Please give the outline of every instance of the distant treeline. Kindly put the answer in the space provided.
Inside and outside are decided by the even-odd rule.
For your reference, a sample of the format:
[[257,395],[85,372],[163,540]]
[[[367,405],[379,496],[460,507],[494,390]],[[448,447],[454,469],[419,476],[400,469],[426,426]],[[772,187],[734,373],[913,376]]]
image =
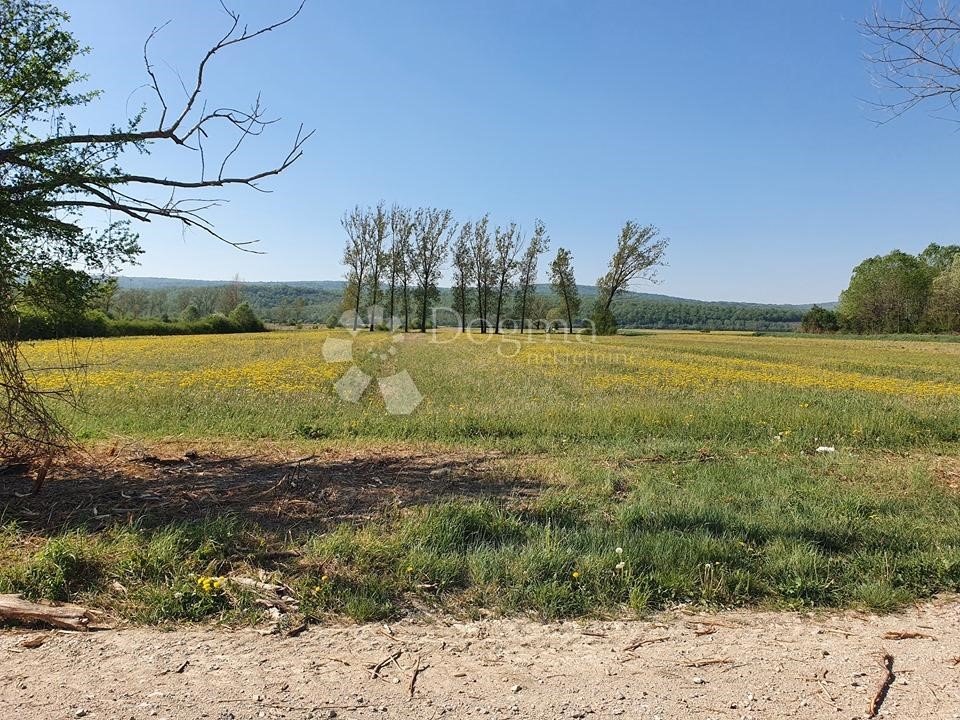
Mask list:
[[[706,302],[643,294],[628,293],[615,300],[611,307],[619,327],[630,328],[790,331],[797,329],[807,307],[723,302]],[[333,324],[340,318],[346,282],[252,283],[239,286],[242,297],[263,321],[279,324]],[[134,319],[168,317],[178,319],[186,307],[195,306],[205,313],[215,312],[223,307],[223,295],[232,283],[220,285],[119,289],[111,302],[111,312],[118,318]],[[539,284],[533,290],[528,302],[532,315],[546,320],[556,315],[561,301],[545,284]],[[448,288],[442,288],[436,307],[454,307],[453,292]],[[454,326],[457,318],[448,313],[437,313],[440,326]],[[580,286],[580,293],[586,298],[597,295],[594,286]]]
[[803,318],[802,329],[807,332],[847,332],[881,334],[960,332],[960,245],[943,246],[933,243],[916,256],[896,250],[885,255],[868,258],[854,268],[849,286],[841,295],[840,301],[835,311],[815,306]]
[[[59,264],[36,274],[28,279],[17,299],[18,337],[22,340],[53,339],[67,337],[103,337],[133,335],[172,335],[259,332],[266,329],[248,302],[244,302],[239,282],[211,288],[206,295],[190,296],[190,300],[175,316],[158,306],[152,291],[142,294],[139,290],[119,291],[116,278],[97,278]],[[119,310],[127,299],[134,301],[123,310]]]

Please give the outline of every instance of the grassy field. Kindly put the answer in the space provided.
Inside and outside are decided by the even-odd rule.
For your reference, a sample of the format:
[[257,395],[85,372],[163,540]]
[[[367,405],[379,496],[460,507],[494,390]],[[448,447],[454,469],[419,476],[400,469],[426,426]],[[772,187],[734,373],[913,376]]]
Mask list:
[[[554,336],[483,338],[447,332],[434,336],[309,331],[229,336],[109,339],[66,346],[40,342],[25,349],[38,369],[80,360],[86,367],[71,379],[84,385],[80,409],[63,408],[66,423],[88,444],[162,440],[257,449],[261,444],[373,457],[410,452],[436,460],[434,471],[467,477],[473,465],[488,468],[468,494],[439,493],[427,503],[378,505],[363,517],[294,530],[236,513],[187,513],[178,520],[145,514],[110,522],[30,523],[7,505],[0,541],[0,589],[91,602],[133,619],[152,621],[257,615],[247,597],[210,578],[264,569],[290,586],[307,615],[343,614],[359,619],[389,617],[414,607],[537,613],[546,617],[642,612],[668,604],[891,607],[942,591],[960,590],[960,343],[659,332],[600,339]],[[389,415],[374,381],[357,404],[342,401],[333,388],[352,362],[325,363],[322,348],[329,337],[352,342],[353,363],[376,379],[408,370],[424,399],[411,415]],[[49,390],[65,383],[60,371],[39,371],[36,382]],[[484,482],[493,476],[512,480],[512,491]],[[444,461],[454,452],[460,461],[452,471]],[[290,559],[266,563],[263,554]]]

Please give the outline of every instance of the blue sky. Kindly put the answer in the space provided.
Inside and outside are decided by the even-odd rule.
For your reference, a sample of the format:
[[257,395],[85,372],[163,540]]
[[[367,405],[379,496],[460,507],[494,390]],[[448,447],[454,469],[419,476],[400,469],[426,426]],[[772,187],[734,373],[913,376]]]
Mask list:
[[[865,100],[876,100],[857,23],[872,7],[872,0],[693,2],[427,1],[310,0],[296,23],[218,58],[209,75],[210,101],[246,106],[260,92],[271,114],[284,118],[234,164],[237,171],[282,159],[299,123],[316,130],[303,158],[288,173],[267,183],[270,195],[238,190],[220,194],[230,202],[213,214],[218,230],[235,241],[258,239],[264,255],[243,254],[201,234],[155,223],[140,230],[146,255],[128,274],[220,279],[238,274],[249,281],[341,278],[342,214],[347,207],[379,201],[448,207],[464,220],[489,212],[494,223],[516,221],[526,228],[542,217],[556,246],[572,249],[579,282],[591,283],[602,273],[621,224],[627,217],[657,225],[672,241],[661,283],[646,290],[694,298],[780,302],[826,301],[836,298],[859,260],[895,247],[915,252],[930,242],[959,242],[956,169],[960,166],[960,134],[930,108],[878,127]],[[74,33],[94,51],[80,63],[104,97],[77,120],[91,130],[121,120],[152,99],[143,86],[142,44],[153,25],[172,20],[154,44],[153,56],[172,101],[182,95],[174,69],[189,83],[199,57],[224,28],[225,16],[215,0],[169,2],[64,0]],[[230,2],[252,26],[277,17],[294,2]],[[150,158],[164,173],[194,173],[196,157],[162,152]]]

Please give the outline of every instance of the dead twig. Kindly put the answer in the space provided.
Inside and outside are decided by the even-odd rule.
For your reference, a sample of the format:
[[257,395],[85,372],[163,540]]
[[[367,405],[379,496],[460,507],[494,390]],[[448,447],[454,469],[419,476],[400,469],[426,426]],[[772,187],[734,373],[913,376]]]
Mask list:
[[293,627],[286,631],[285,635],[289,638],[293,638],[298,636],[304,632],[308,629],[308,624],[304,622],[298,625]]
[[623,651],[628,652],[635,650],[644,645],[648,644],[661,642],[669,640],[670,636],[661,636],[663,637],[658,637],[638,640],[623,648]]
[[894,640],[919,639],[929,639],[936,640],[935,636],[915,631],[889,631],[883,634],[883,639]]
[[881,680],[868,708],[868,718],[876,717],[891,685],[895,678],[893,671],[894,657],[888,653],[882,657],[882,666],[884,671],[884,675]]
[[427,665],[421,665],[420,657],[418,656],[416,659],[415,663],[409,684],[409,696],[411,699],[414,697],[415,687],[419,674],[423,672],[431,666]]
[[402,654],[403,650],[399,650],[375,665],[371,669],[371,679],[375,679],[378,678],[380,673],[384,667],[397,660]]
[[731,664],[733,661],[726,658],[716,657],[718,658],[707,658],[695,660],[684,665],[687,667],[698,668],[711,665],[724,664]]

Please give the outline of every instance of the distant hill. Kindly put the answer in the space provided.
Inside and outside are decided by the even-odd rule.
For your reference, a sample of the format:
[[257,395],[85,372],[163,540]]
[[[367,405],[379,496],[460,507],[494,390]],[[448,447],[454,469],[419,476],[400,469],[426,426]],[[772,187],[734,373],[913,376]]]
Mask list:
[[[162,289],[173,289],[195,287],[220,287],[232,284],[233,280],[208,280],[153,277],[139,277],[117,276],[119,289],[143,289],[147,290]],[[309,290],[329,290],[341,293],[346,283],[341,280],[324,280],[320,281],[257,281],[253,282],[241,281],[244,286],[261,286],[265,287],[282,286],[301,288]]]
[[[831,309],[837,305],[837,301],[797,304],[775,303],[760,303],[741,301],[701,300],[660,294],[627,291],[621,297],[659,302],[676,302],[734,306],[739,307],[759,307],[788,309],[805,311],[810,309],[814,304]],[[118,276],[118,284],[121,289],[172,289],[192,287],[213,287],[229,285],[233,280],[210,280],[157,277],[140,277]],[[265,289],[273,287],[295,288],[315,291],[320,290],[342,293],[347,281],[341,280],[267,281],[248,281],[242,280],[243,287],[257,287]],[[599,288],[592,285],[578,285],[578,289],[582,297],[596,297]],[[551,294],[550,284],[540,283],[536,285],[538,292]],[[441,288],[441,292],[448,292],[451,288]]]
[[[652,293],[626,292],[615,301],[613,309],[620,327],[656,328],[779,330],[794,329],[804,314],[813,304],[771,304],[725,301],[704,301]],[[204,313],[215,311],[229,280],[218,281],[149,277],[119,277],[116,305],[119,312],[132,317],[177,317],[186,305],[195,305]],[[243,282],[243,295],[262,319],[272,322],[324,322],[340,312],[341,300],[346,283],[342,280],[321,281]],[[585,300],[583,315],[589,314],[590,300],[598,294],[597,286],[579,285],[579,292]],[[538,284],[537,293],[543,300],[541,307],[558,304],[548,284]],[[450,305],[451,293],[449,288],[441,288],[441,305]],[[820,306],[833,308],[836,302],[824,302]]]

